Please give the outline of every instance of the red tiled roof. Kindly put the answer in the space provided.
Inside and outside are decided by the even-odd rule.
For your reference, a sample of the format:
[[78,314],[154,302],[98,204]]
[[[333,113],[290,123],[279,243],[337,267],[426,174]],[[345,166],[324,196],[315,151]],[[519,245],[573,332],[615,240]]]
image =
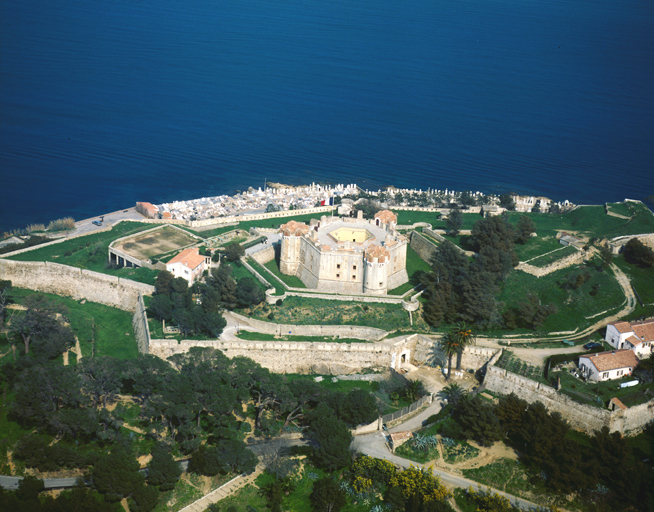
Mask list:
[[308,232],[309,228],[305,223],[301,223],[294,220],[292,220],[287,223],[280,226],[280,232],[285,236],[300,236]]
[[636,335],[643,341],[654,341],[654,320],[650,319],[642,322],[632,322],[631,326]]
[[612,324],[618,331],[619,333],[623,334],[629,332],[633,330],[631,326],[628,322],[618,322],[613,324]]
[[634,336],[631,336],[625,339],[634,346],[636,346],[642,343],[642,342],[638,337]]
[[372,262],[376,257],[379,263],[385,262],[389,257],[389,253],[387,249],[383,247],[375,245],[373,245],[366,249],[365,256],[366,256],[366,260]]
[[614,404],[618,407],[623,410],[625,410],[628,408],[616,397],[613,398],[609,401]]
[[630,367],[632,368],[638,365],[639,360],[633,351],[628,349],[624,349],[620,350],[603,352],[581,357],[580,359],[588,359],[595,367],[599,372],[603,372]]
[[385,224],[392,222],[397,222],[397,217],[392,211],[388,210],[384,210],[377,212],[374,216],[375,219],[380,219],[381,222]]
[[193,270],[195,269],[205,261],[204,256],[200,255],[198,248],[190,248],[184,250],[177,255],[166,263],[169,265],[176,263],[180,263],[185,266]]

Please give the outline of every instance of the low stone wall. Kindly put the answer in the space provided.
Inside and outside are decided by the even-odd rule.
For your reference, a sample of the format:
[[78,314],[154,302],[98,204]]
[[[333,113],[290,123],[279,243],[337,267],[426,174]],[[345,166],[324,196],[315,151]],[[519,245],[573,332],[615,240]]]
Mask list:
[[25,288],[41,292],[71,297],[76,300],[84,299],[129,311],[135,310],[139,294],[150,295],[155,291],[153,286],[118,277],[56,263],[46,262],[28,262],[0,259],[0,278],[11,280],[14,286]]
[[518,269],[535,276],[539,278],[561,269],[577,264],[582,263],[588,254],[586,251],[578,251],[570,255],[554,262],[551,264],[544,267],[537,267],[526,263],[522,263],[516,268]]
[[150,336],[149,327],[146,312],[146,310],[143,299],[143,295],[139,293],[132,321],[138,349],[139,353],[144,354],[149,354]]
[[247,317],[231,312],[230,315],[239,322],[242,327],[249,325],[265,333],[276,335],[284,335],[289,334],[301,336],[337,336],[341,338],[353,338],[371,341],[378,341],[385,337],[388,333],[383,330],[375,328],[362,326],[340,325],[323,326],[319,325],[303,325],[281,324],[267,322]]
[[554,388],[520,376],[494,366],[490,366],[487,371],[484,383],[485,388],[491,391],[504,394],[512,393],[530,403],[539,401],[545,405],[549,412],[558,412],[570,423],[571,427],[589,434],[606,426],[612,432],[619,432],[624,435],[634,435],[640,432],[654,417],[654,400],[625,410],[610,411],[607,409],[581,404],[558,392]]
[[335,207],[331,206],[321,206],[306,209],[282,211],[256,214],[250,214],[236,215],[191,221],[183,219],[143,219],[141,222],[156,224],[171,224],[184,225],[193,228],[198,228],[217,225],[234,224],[242,222],[275,218],[295,217],[310,214],[318,214],[317,218],[332,211]]
[[275,249],[273,245],[268,245],[270,246],[251,254],[251,257],[260,264],[263,265],[275,259]]

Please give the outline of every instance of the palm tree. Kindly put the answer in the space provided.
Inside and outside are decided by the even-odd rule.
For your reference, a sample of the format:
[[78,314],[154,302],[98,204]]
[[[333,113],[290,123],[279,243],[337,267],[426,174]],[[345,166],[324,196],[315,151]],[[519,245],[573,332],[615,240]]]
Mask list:
[[457,357],[457,370],[461,370],[462,354],[465,347],[473,345],[477,342],[474,334],[468,325],[464,322],[460,322],[452,329],[451,334],[458,340]]
[[448,371],[446,379],[449,381],[451,377],[452,361],[453,356],[458,353],[459,347],[459,341],[457,336],[455,336],[454,331],[449,331],[441,340],[441,346],[444,352],[448,359]]
[[447,399],[449,405],[450,403],[455,409],[456,406],[466,394],[466,391],[462,388],[456,383],[450,383],[442,389],[440,393],[443,398]]

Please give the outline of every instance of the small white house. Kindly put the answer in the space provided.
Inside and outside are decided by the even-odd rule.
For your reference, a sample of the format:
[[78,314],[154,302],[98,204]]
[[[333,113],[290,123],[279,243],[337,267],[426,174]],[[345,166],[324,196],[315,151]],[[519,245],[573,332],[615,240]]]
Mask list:
[[582,371],[590,380],[597,381],[603,381],[621,378],[632,373],[633,369],[637,366],[639,361],[635,353],[631,350],[627,349],[622,350],[608,351],[580,356],[579,361],[579,366]]
[[606,331],[605,340],[612,346],[617,349],[628,349],[633,351],[640,359],[647,358],[651,356],[654,344],[654,318],[639,322],[620,322],[609,324]]
[[205,269],[210,268],[210,258],[199,254],[199,248],[190,248],[182,251],[176,256],[166,263],[166,270],[170,272],[175,278],[181,277],[187,280],[190,285],[200,278]]

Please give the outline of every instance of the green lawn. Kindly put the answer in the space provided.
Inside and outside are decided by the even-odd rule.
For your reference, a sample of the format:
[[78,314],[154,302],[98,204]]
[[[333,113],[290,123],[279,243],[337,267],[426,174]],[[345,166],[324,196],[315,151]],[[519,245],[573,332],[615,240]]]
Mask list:
[[258,279],[246,266],[239,262],[223,262],[226,264],[232,269],[232,277],[237,281],[243,278],[248,277],[252,278],[262,290],[266,289],[265,287]]
[[[536,294],[543,304],[554,304],[559,311],[547,318],[542,327],[542,331],[551,332],[573,330],[578,326],[580,330],[585,326],[597,321],[599,317],[589,319],[585,318],[604,311],[617,309],[623,304],[625,299],[622,290],[614,276],[610,271],[599,272],[593,268],[589,268],[591,279],[575,290],[565,289],[561,286],[565,281],[568,274],[578,270],[582,266],[575,266],[557,271],[540,278],[520,271],[511,272],[504,282],[503,288],[498,299],[508,307],[518,308],[524,300],[528,293]],[[590,293],[595,285],[599,286],[599,291],[594,297]]]
[[[76,301],[72,299],[49,294],[40,294],[58,302],[67,307],[69,312],[66,316],[70,321],[71,327],[79,339],[83,357],[104,355],[122,359],[129,359],[136,358],[138,354],[135,336],[133,330],[131,313],[97,303]],[[12,288],[10,295],[15,302],[20,304],[22,299],[28,295],[39,294],[31,290]],[[95,337],[95,343],[91,342]]]
[[86,269],[150,284],[154,284],[158,271],[145,268],[132,268],[112,269],[107,267],[108,253],[108,247],[111,242],[122,237],[152,228],[151,224],[135,222],[122,222],[109,231],[92,234],[49,246],[40,248],[10,257],[9,259],[20,261],[49,261]]
[[286,289],[278,280],[274,278],[266,268],[251,258],[248,258],[248,263],[256,270],[261,274],[261,276],[268,280],[275,289],[275,295],[282,295],[285,293]]
[[[306,288],[306,286],[297,276],[293,275],[287,275],[281,273],[277,259],[275,258],[264,265],[266,269],[277,277],[288,286],[294,288]],[[275,281],[272,278],[271,281]]]
[[654,268],[643,268],[626,262],[623,256],[614,257],[614,262],[629,278],[633,287],[640,297],[644,304],[654,304]]
[[419,272],[430,272],[431,268],[429,264],[422,259],[420,257],[411,247],[407,245],[407,255],[406,268],[409,278],[408,282],[388,292],[391,295],[402,295],[410,290],[419,284]]

